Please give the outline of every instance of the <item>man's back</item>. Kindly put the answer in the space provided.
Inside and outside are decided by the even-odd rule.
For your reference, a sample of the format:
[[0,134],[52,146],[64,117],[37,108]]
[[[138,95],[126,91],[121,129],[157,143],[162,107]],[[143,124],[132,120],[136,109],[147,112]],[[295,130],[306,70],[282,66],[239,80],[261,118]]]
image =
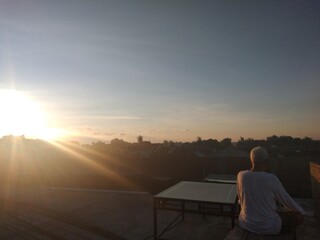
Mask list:
[[276,212],[277,205],[276,204],[276,199],[287,208],[294,211],[300,212],[304,212],[302,208],[294,202],[292,198],[287,193],[278,179],[275,175],[261,171],[243,171],[238,174],[237,181],[237,187],[241,210],[239,218],[239,226],[249,231],[261,234],[278,234],[281,229],[281,218]]
[[274,190],[273,186],[277,183],[274,176],[265,172],[259,172],[243,171],[238,174],[237,180],[237,184],[239,199],[241,206],[241,210],[239,218],[239,226],[250,231],[262,234],[276,234],[280,232],[281,228],[281,221],[280,217],[276,213],[276,206]]

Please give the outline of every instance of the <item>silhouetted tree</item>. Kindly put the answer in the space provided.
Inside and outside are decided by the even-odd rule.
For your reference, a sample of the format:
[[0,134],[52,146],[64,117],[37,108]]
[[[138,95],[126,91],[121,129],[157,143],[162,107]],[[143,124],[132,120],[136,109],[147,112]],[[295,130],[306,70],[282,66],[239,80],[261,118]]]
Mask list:
[[230,138],[224,138],[220,143],[221,148],[226,148],[232,146],[232,139]]
[[138,143],[141,144],[143,143],[143,136],[139,135],[137,138]]
[[124,152],[122,151],[127,151],[129,147],[131,144],[122,140],[123,139],[114,138],[116,139],[112,139],[110,143],[112,149],[114,150]]
[[266,141],[269,146],[273,145],[277,145],[279,140],[279,137],[275,135],[269,137],[268,138],[267,136]]
[[265,140],[256,140],[252,138],[250,138],[244,139],[242,136],[239,141],[237,143],[237,147],[241,149],[246,151],[250,151],[253,148],[257,146],[265,146],[266,144],[265,145]]

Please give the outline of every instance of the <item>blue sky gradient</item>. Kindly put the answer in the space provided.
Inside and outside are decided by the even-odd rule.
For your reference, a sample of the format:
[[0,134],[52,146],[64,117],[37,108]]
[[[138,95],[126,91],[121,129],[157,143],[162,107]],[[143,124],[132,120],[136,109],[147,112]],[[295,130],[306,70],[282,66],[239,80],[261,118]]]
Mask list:
[[164,140],[189,141],[195,140],[197,136],[220,139],[230,137],[236,141],[241,137],[264,138],[271,135],[290,135],[300,137],[309,136],[315,139],[320,139],[320,32],[320,1],[249,1],[244,3],[239,1],[183,0],[150,0],[97,1],[75,0],[63,1],[12,0],[0,2],[0,89],[12,88],[29,93],[42,104],[52,119],[52,125],[72,132],[69,137],[83,141],[98,139],[106,141],[116,137],[135,142],[138,135],[143,135],[146,140],[160,142]]

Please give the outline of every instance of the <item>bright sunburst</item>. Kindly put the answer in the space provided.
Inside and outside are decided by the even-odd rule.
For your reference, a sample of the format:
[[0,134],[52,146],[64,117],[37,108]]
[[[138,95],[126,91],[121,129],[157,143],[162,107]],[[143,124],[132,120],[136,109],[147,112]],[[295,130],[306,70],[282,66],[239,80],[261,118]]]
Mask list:
[[48,140],[58,137],[58,133],[55,130],[48,128],[45,114],[40,108],[38,104],[24,93],[14,90],[0,90],[0,110],[1,114],[0,121],[0,135],[23,135],[34,138],[38,138]]

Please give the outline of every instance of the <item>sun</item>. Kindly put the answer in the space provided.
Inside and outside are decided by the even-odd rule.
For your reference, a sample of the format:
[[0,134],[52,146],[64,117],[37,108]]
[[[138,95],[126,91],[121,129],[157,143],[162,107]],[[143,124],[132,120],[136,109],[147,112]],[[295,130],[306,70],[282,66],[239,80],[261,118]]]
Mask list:
[[51,140],[57,138],[59,134],[58,131],[48,127],[47,125],[47,121],[45,112],[40,109],[40,105],[36,102],[29,96],[22,92],[14,90],[0,90],[0,135],[12,135],[16,136],[23,135],[27,137],[36,138],[47,140]]

